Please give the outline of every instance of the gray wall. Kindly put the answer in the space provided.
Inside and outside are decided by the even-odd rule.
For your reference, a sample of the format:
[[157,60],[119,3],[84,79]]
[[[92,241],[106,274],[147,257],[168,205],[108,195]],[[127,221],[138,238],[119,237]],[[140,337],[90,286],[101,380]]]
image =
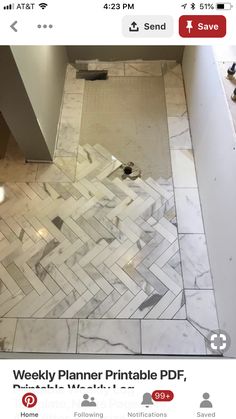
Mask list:
[[183,54],[184,47],[180,46],[67,46],[67,50],[68,56],[70,62],[74,62],[76,59],[87,60],[97,59],[101,61],[122,60],[134,60],[138,59],[149,60],[175,60],[181,62]]
[[0,47],[0,109],[14,137],[25,155],[26,159],[50,161],[52,157],[47,146],[33,109],[13,56],[10,47],[4,46],[6,47]]
[[11,49],[22,79],[37,119],[51,156],[53,156],[54,151],[59,117],[62,99],[67,61],[66,51],[64,47],[54,46],[12,46]]
[[200,194],[211,266],[215,291],[220,327],[229,333],[232,341],[230,350],[226,355],[236,357],[236,306],[235,302],[236,292],[236,188],[236,138],[225,94],[212,47],[189,47],[185,48],[183,60],[183,69],[190,122]]
[[10,134],[9,128],[8,127],[0,111],[0,159],[4,157],[6,152],[8,142]]

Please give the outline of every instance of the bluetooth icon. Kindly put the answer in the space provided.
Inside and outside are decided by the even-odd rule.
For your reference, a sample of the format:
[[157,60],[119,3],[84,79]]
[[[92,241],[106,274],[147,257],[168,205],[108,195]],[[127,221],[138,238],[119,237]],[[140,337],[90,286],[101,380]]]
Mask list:
[[195,3],[192,3],[191,5],[191,9],[194,10],[195,10],[196,6]]

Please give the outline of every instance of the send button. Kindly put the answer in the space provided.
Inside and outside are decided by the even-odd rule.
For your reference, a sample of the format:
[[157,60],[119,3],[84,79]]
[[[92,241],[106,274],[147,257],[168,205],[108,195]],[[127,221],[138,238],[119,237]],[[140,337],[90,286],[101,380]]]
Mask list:
[[155,24],[145,23],[144,25],[144,29],[147,30],[158,31],[162,30],[166,31],[166,22],[162,23],[164,24]]
[[123,32],[124,36],[129,37],[135,38],[140,37],[171,37],[173,34],[173,20],[172,16],[125,16],[122,23],[123,27]]

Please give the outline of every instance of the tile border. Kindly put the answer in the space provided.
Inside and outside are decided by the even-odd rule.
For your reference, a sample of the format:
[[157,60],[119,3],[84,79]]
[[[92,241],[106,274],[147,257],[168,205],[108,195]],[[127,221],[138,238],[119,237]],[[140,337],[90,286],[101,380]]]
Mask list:
[[[167,109],[167,115],[169,134],[169,139],[170,155],[173,152],[187,150],[192,151],[193,159],[192,171],[196,172],[193,147],[192,146],[191,136],[189,122],[186,99],[181,65],[178,64],[171,68],[167,68],[164,75],[164,82],[166,95]],[[181,180],[181,187],[178,187],[178,176],[177,171],[181,172],[180,160],[175,161],[175,167],[173,167],[173,160],[171,159],[173,181],[177,219],[177,223],[179,246],[181,251],[181,237],[187,234],[201,234],[206,244],[206,238],[204,228],[204,224],[201,207],[200,197],[199,196],[200,214],[199,220],[203,227],[203,232],[196,233],[194,223],[191,229],[191,226],[186,233],[180,233],[178,226],[178,212],[176,202],[176,196],[180,190],[193,191],[198,191],[197,175],[196,178],[196,186],[189,187],[189,180],[186,178],[186,184],[184,184],[184,179]],[[174,85],[176,91],[177,88],[182,99],[185,98],[185,107],[186,109],[182,115],[179,114],[179,110],[176,109],[176,113],[173,113],[173,107],[168,106],[169,99],[173,106],[174,100],[170,98],[170,92]],[[218,319],[215,299],[213,286],[212,285],[215,310],[213,314],[217,319],[217,323],[219,324]],[[203,305],[202,310],[207,312],[208,308],[208,304],[205,300],[205,306]],[[209,263],[208,251],[206,245],[206,252],[205,257]],[[173,146],[173,138],[176,138],[180,145],[174,144]],[[188,315],[188,309],[187,312],[187,320],[195,327]],[[188,289],[189,290],[202,291],[198,288]],[[188,300],[188,292],[185,292],[185,299]],[[199,326],[199,333],[204,336]],[[173,122],[173,118],[175,118],[175,125],[171,124]],[[184,273],[182,267],[182,275],[184,280]],[[180,129],[181,124],[183,124],[183,130]],[[182,264],[182,260],[183,250],[181,256],[181,266]],[[212,276],[210,271],[211,280],[212,282]],[[184,283],[184,285],[184,291],[186,288]],[[176,98],[175,94],[173,98]],[[186,121],[187,123],[187,129],[186,126]],[[184,108],[183,101],[182,104]]]

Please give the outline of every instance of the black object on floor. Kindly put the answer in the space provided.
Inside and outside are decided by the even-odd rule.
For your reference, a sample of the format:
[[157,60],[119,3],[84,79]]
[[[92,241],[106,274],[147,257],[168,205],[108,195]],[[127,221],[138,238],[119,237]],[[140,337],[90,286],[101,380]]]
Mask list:
[[127,175],[130,175],[131,174],[133,170],[131,166],[125,166],[123,170],[125,171],[123,172]]
[[235,75],[236,71],[236,62],[233,62],[232,66],[229,67],[227,73],[228,73],[228,77],[233,77]]
[[106,80],[108,75],[108,71],[106,70],[80,70],[76,72],[76,78],[79,79],[83,79],[92,81],[99,80]]

